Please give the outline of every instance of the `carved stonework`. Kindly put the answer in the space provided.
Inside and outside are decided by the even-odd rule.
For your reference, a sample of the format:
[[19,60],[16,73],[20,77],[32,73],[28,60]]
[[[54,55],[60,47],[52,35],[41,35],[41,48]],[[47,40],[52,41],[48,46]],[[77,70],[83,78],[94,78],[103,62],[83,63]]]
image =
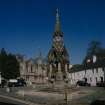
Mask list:
[[[48,65],[50,65],[51,63],[52,67],[52,76],[55,80],[59,80],[57,79],[62,78],[62,80],[66,78],[67,72],[69,69],[69,56],[64,44],[63,36],[63,32],[61,30],[60,19],[59,14],[57,9],[56,17],[56,21],[55,30],[53,37],[53,40],[52,47],[49,52],[48,55]],[[65,66],[66,64],[66,68]],[[51,68],[47,68],[49,69]],[[47,70],[49,71],[51,70]]]

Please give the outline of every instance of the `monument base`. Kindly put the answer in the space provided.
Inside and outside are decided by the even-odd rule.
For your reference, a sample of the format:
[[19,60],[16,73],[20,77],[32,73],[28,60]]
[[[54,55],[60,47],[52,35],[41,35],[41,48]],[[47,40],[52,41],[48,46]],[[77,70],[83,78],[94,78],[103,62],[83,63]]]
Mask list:
[[66,79],[64,80],[58,80],[60,81],[56,80],[52,82],[49,82],[49,88],[64,89],[66,87],[64,86],[69,86],[69,84],[67,80]]
[[63,81],[55,81],[54,83],[54,87],[56,88],[60,88],[58,89],[63,88],[64,88],[66,83]]

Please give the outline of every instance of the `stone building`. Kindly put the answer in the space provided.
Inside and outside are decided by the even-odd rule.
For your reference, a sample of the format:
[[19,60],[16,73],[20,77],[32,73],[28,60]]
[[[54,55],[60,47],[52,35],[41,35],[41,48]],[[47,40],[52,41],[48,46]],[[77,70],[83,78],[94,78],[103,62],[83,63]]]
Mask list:
[[71,71],[69,74],[69,78],[71,85],[76,85],[77,81],[86,79],[88,84],[89,83],[90,83],[92,87],[93,86],[96,86],[96,83],[102,81],[104,81],[104,74],[105,76],[104,72],[104,68],[100,67],[96,67],[98,68],[86,69],[85,71],[85,69],[77,71]]
[[19,60],[20,68],[20,74],[21,78],[24,78],[28,83],[32,84],[39,83],[37,84],[42,83],[46,83],[46,76],[47,72],[46,74],[47,70],[46,65],[46,60],[42,57],[41,52],[38,57],[34,59],[29,59],[27,60],[24,56],[18,55],[17,56],[18,62]]
[[102,82],[105,81],[105,53],[103,54],[97,54],[92,56],[86,59],[88,60],[86,60],[87,62],[85,65],[81,65],[76,68],[76,66],[73,70],[73,66],[71,69],[69,73],[69,78],[70,82],[72,85],[76,85],[77,81],[82,80],[82,81],[84,80],[88,81],[86,82],[91,84],[91,86],[96,86],[97,81],[98,82]]

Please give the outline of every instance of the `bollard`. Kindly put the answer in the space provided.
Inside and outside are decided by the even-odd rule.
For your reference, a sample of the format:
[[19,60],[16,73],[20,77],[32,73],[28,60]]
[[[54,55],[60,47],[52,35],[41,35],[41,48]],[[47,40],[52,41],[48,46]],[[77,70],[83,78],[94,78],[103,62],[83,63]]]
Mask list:
[[21,94],[24,100],[25,100],[25,95],[24,90],[20,92],[22,93]]
[[68,92],[67,94],[68,90],[68,86],[67,81],[64,86],[64,96],[65,104],[67,105],[68,103]]
[[8,92],[10,92],[10,88],[8,86],[6,89],[6,92],[10,93]]

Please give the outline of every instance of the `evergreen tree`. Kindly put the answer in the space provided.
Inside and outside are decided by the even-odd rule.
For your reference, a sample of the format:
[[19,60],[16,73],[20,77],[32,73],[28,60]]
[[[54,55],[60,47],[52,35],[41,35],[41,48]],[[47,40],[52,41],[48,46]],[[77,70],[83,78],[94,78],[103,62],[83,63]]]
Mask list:
[[4,70],[5,72],[6,68],[6,64],[7,58],[7,54],[4,48],[2,48],[0,54],[0,71],[2,74]]
[[87,63],[87,59],[90,59],[90,62],[92,62],[92,56],[98,53],[102,50],[101,43],[98,41],[91,41],[89,44],[89,46],[87,50],[87,53],[84,60],[83,59],[83,64],[86,64]]
[[101,48],[102,50],[101,43],[98,41],[93,41],[89,43],[89,46],[87,50],[87,56],[90,56],[100,52]]
[[2,78],[3,77],[6,79],[14,79],[20,76],[19,65],[18,60],[17,62],[16,56],[15,56],[12,54],[7,54],[5,50],[3,49],[2,48],[0,55],[0,69],[2,74]]
[[[99,67],[103,67],[101,66],[105,67],[105,48],[102,48],[101,43],[97,41],[92,41],[89,45],[88,50],[87,48],[87,53],[84,60],[83,59],[83,64],[85,68]],[[96,60],[97,61],[93,62],[93,58],[94,54],[96,56]]]

